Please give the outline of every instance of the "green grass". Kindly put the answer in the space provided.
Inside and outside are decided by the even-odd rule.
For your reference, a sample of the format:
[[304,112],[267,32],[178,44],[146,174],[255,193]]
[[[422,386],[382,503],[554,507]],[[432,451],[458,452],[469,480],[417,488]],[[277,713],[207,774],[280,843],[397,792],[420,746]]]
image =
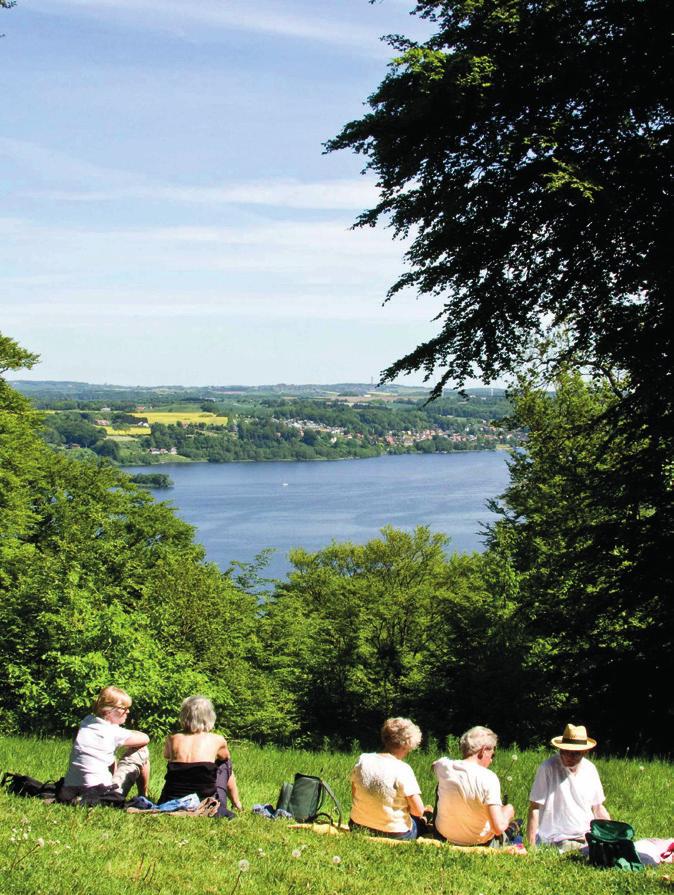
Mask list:
[[[246,812],[232,822],[211,819],[129,815],[109,809],[78,809],[0,794],[0,891],[5,895],[128,895],[139,893],[217,893],[227,895],[234,889],[242,858],[250,862],[250,870],[242,875],[236,893],[317,893],[448,895],[535,895],[545,893],[599,895],[664,891],[671,867],[650,868],[641,874],[591,868],[573,856],[559,856],[554,850],[540,849],[525,857],[467,853],[413,843],[394,847],[354,834],[321,837],[309,831],[290,830],[285,822],[270,822]],[[613,817],[631,822],[639,837],[673,835],[672,767],[666,762],[598,758],[597,762]],[[328,752],[314,753],[231,743],[238,781],[246,810],[254,803],[275,801],[282,780],[291,780],[295,771],[319,774],[329,781],[347,809],[349,804],[349,771],[355,756]],[[70,746],[61,740],[0,738],[0,768],[47,779],[62,775]],[[511,762],[511,751],[501,750],[493,767],[503,777],[503,784],[520,815],[525,812],[528,788],[537,764],[548,755],[547,751],[519,753],[517,762]],[[427,801],[432,801],[433,784],[429,766],[437,751],[410,756]],[[152,793],[159,793],[165,765],[159,745],[153,749]],[[36,847],[37,838],[45,839],[44,848]]]

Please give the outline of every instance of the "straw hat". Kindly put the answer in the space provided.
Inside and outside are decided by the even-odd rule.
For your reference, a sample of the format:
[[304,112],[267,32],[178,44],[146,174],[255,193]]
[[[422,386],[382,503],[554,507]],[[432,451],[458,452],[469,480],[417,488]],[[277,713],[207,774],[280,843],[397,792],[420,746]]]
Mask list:
[[556,748],[572,751],[588,750],[593,748],[597,745],[596,740],[588,737],[585,726],[576,726],[571,724],[567,724],[562,737],[555,737],[551,739],[551,745]]

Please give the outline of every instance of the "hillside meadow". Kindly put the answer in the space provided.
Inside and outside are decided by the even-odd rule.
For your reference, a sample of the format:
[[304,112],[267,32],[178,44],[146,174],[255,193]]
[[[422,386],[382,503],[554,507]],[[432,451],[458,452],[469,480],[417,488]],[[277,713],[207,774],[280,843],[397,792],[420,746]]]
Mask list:
[[[539,849],[521,858],[485,851],[467,853],[417,842],[394,846],[356,834],[320,836],[310,831],[290,829],[285,821],[271,822],[253,815],[249,809],[253,803],[275,801],[282,780],[291,780],[296,771],[321,775],[330,782],[348,814],[349,775],[356,753],[312,752],[230,742],[245,811],[232,822],[211,819],[129,815],[109,809],[78,809],[0,794],[0,891],[9,895],[128,895],[132,893],[244,893],[271,892],[283,895],[310,892],[318,895],[413,892],[417,895],[535,895],[545,893],[582,893],[586,895],[663,892],[670,887],[671,866],[667,865],[637,873],[594,869],[575,856],[559,856],[555,850]],[[666,761],[597,757],[611,815],[633,823],[638,837],[673,835],[672,766]],[[70,746],[65,740],[16,738],[0,738],[0,768],[48,779],[62,775]],[[525,813],[528,788],[537,764],[550,753],[546,750],[524,752],[502,748],[493,764],[519,814]],[[434,743],[410,757],[427,801],[432,801],[433,786],[430,763],[439,753]],[[151,792],[159,793],[165,765],[159,745],[153,746]],[[453,741],[448,754],[457,754]]]

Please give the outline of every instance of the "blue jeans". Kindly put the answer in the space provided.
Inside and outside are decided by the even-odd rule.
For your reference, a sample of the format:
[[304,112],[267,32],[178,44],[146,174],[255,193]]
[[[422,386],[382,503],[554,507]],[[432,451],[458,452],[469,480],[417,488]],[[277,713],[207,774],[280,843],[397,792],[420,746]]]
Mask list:
[[362,831],[377,837],[384,838],[407,841],[416,839],[425,832],[426,825],[424,820],[415,816],[411,816],[412,826],[410,830],[403,832],[387,832],[364,826],[356,823],[350,819],[349,826],[351,830]]

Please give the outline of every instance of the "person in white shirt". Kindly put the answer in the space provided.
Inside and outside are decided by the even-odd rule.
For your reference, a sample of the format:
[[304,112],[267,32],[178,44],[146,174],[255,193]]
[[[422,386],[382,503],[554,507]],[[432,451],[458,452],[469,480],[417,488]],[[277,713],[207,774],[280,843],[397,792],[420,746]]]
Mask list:
[[404,760],[410,752],[420,745],[422,737],[420,728],[408,719],[398,717],[388,719],[381,728],[382,752],[361,754],[351,774],[352,788],[352,804],[349,825],[352,829],[363,829],[376,836],[398,839],[414,839],[425,831],[424,806],[421,797],[421,791],[413,770]]
[[443,756],[431,765],[438,782],[437,807],[435,821],[436,832],[450,843],[465,846],[488,845],[507,829],[514,816],[514,807],[510,804],[502,805],[500,782],[495,773],[489,770],[497,745],[497,735],[491,730],[482,726],[475,726],[462,735],[459,745],[463,759],[455,760]]
[[[132,701],[126,692],[114,686],[109,686],[101,690],[93,708],[93,713],[85,717],[80,725],[71,750],[68,769],[59,792],[59,799],[66,801],[95,789],[97,793],[115,792],[125,797],[135,782],[140,795],[147,796],[150,769],[148,748],[149,736],[143,732],[124,729],[122,725],[128,716]],[[125,751],[116,763],[116,751],[123,746]]]
[[562,736],[552,738],[551,745],[559,752],[539,766],[529,796],[530,802],[527,827],[527,839],[530,846],[543,843],[555,845],[564,850],[583,847],[592,818],[610,819],[610,815],[604,806],[605,796],[596,767],[585,757],[596,745],[596,740],[589,738],[585,727],[567,724]]

